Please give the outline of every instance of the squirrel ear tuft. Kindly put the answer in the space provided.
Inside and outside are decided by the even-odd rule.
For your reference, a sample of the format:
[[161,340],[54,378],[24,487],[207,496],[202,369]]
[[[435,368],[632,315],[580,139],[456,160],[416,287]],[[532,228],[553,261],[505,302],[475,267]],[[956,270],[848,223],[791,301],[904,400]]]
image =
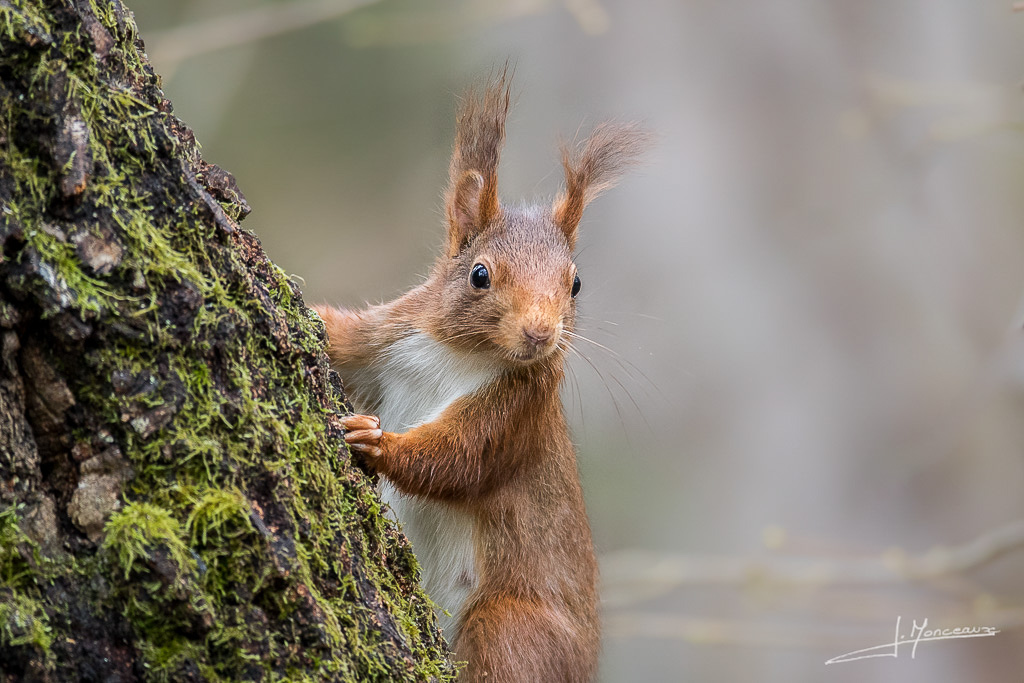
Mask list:
[[481,222],[481,203],[484,187],[484,180],[479,172],[471,170],[464,172],[449,191],[448,204],[447,208],[449,224],[448,230],[449,242],[448,252],[450,257],[456,256],[470,239],[484,226]]
[[553,208],[553,216],[556,224],[562,229],[571,249],[575,246],[578,227],[584,208],[602,193],[613,186],[628,168],[635,165],[650,145],[651,134],[636,124],[607,122],[597,126],[587,140],[574,149],[567,145],[562,144],[562,161],[565,173],[565,190],[556,198]]
[[456,255],[470,237],[496,219],[501,213],[497,189],[497,170],[505,135],[505,123],[511,99],[509,66],[506,64],[502,71],[478,93],[471,89],[463,99],[457,111],[455,144],[450,165],[449,186],[445,196],[449,225],[449,251],[451,256]]

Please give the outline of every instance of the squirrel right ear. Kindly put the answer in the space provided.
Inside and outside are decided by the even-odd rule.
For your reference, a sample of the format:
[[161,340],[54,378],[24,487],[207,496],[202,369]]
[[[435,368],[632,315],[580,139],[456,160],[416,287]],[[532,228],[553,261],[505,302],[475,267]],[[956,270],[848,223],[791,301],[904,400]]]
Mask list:
[[454,257],[476,233],[482,230],[501,214],[497,189],[497,169],[505,135],[505,123],[510,101],[510,77],[507,64],[498,77],[488,84],[479,96],[472,90],[465,96],[457,112],[455,145],[450,165],[449,186],[445,196],[449,239],[448,255]]

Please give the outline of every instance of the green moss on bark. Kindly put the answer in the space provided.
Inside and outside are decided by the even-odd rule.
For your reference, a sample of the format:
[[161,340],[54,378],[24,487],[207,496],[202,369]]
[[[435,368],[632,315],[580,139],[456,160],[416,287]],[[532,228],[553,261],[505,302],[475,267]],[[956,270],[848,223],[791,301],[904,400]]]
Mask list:
[[384,519],[370,482],[349,460],[338,419],[345,397],[323,354],[324,327],[286,275],[266,259],[255,237],[236,227],[249,209],[228,174],[201,161],[190,132],[174,115],[140,49],[131,15],[118,2],[0,0],[0,338],[5,339],[8,400],[0,393],[0,410],[23,410],[35,441],[0,463],[0,662],[8,674],[89,681],[104,665],[127,680],[452,680],[455,671],[435,626],[430,605],[414,580],[418,570],[406,540]]

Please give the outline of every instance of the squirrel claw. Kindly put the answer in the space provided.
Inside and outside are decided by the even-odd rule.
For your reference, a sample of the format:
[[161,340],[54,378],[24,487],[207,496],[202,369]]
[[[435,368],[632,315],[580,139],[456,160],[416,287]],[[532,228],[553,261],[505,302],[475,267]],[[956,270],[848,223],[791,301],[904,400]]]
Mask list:
[[382,455],[381,442],[384,433],[379,427],[379,420],[376,416],[355,415],[343,418],[343,424],[348,430],[344,437],[346,442],[353,451],[371,458],[378,458]]
[[381,448],[378,446],[365,443],[348,442],[350,449],[364,456],[372,458],[379,458],[382,453]]
[[364,429],[360,430],[349,431],[345,436],[345,440],[351,444],[365,444],[376,445],[380,440],[383,434],[382,430],[378,429]]
[[352,451],[369,458],[379,458],[382,454],[382,445],[383,432],[380,427],[380,421],[378,417],[370,415],[356,415],[342,417],[341,422],[346,431],[344,438]]
[[380,421],[378,417],[369,415],[352,414],[341,418],[341,424],[347,431],[360,430],[379,430],[380,426]]

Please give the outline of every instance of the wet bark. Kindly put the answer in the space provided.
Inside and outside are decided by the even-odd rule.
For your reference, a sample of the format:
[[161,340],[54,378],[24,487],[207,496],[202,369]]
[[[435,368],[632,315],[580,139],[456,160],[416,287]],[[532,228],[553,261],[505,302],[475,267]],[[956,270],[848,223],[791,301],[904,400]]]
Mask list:
[[454,667],[415,577],[418,571],[407,542],[381,514],[370,481],[349,459],[338,418],[346,408],[341,383],[325,359],[323,324],[303,303],[299,290],[264,254],[257,239],[238,225],[250,209],[230,174],[201,160],[191,131],[175,117],[144,54],[131,14],[118,0],[0,0],[0,680],[86,681],[187,680],[450,680]]

